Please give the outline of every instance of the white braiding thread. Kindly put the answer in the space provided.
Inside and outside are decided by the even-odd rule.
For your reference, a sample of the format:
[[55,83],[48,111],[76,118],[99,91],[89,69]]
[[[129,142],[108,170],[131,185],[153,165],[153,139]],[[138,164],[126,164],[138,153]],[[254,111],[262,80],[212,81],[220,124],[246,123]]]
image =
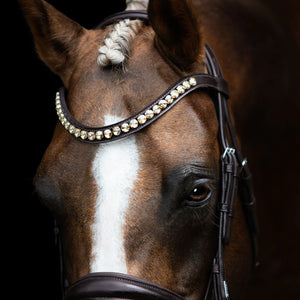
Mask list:
[[[98,64],[103,67],[110,65],[117,65],[123,63],[126,59],[130,50],[130,42],[136,35],[141,27],[143,23],[137,20],[132,21],[128,19],[120,21],[114,25],[112,30],[104,41],[104,45],[99,48],[99,55],[97,59]],[[127,7],[126,10],[143,10],[147,9],[148,4],[148,0],[126,0]]]

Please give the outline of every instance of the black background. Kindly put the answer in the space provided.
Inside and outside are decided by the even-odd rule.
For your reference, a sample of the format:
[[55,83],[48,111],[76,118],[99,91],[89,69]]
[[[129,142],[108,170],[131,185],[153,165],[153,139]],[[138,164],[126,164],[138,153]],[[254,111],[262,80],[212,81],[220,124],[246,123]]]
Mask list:
[[[51,72],[38,57],[34,47],[32,36],[16,0],[11,7],[3,9],[2,19],[7,12],[7,22],[2,26],[5,38],[2,44],[2,73],[4,80],[2,80],[2,123],[3,127],[2,136],[2,170],[4,170],[2,185],[3,194],[2,199],[2,226],[3,230],[2,249],[4,249],[2,274],[6,281],[7,297],[14,299],[21,298],[45,300],[60,299],[59,268],[57,250],[54,243],[53,220],[51,215],[46,208],[42,206],[34,192],[32,183],[35,172],[46,149],[51,140],[52,134],[57,120],[54,105],[54,99],[56,91],[61,85],[60,79]],[[124,10],[125,6],[125,0],[102,1],[88,0],[83,1],[65,0],[48,0],[51,4],[71,18],[87,28],[91,28],[99,23],[104,18],[113,13]]]

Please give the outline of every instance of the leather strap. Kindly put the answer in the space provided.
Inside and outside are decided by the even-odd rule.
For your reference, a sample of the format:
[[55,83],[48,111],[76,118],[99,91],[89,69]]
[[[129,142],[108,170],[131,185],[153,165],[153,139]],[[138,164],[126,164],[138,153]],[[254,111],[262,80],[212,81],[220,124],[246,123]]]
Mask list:
[[135,277],[123,274],[115,273],[90,273],[77,281],[70,287],[66,295],[65,300],[75,300],[84,299],[89,300],[112,299],[116,299],[155,300],[183,300],[185,299],[169,290],[157,285]]
[[148,19],[148,16],[147,11],[141,10],[127,10],[125,11],[116,13],[107,18],[104,19],[101,23],[97,25],[94,29],[101,29],[113,23],[122,19],[128,19],[132,20],[136,19],[146,21],[147,23]]
[[151,110],[155,105],[159,105],[160,101],[166,98],[172,90],[174,90],[185,81],[189,80],[189,78],[193,78],[196,80],[196,84],[192,86],[182,94],[178,96],[178,98],[174,99],[173,103],[168,105],[158,114],[154,115],[151,119],[147,120],[144,124],[139,124],[138,128],[133,128],[128,132],[122,132],[117,136],[113,136],[109,139],[104,138],[100,140],[94,139],[95,140],[84,139],[84,140],[79,137],[78,136],[78,140],[89,143],[105,143],[120,139],[137,132],[143,129],[151,124],[167,112],[188,94],[198,89],[204,89],[211,90],[222,93],[224,97],[229,98],[229,94],[227,82],[223,78],[219,78],[212,76],[208,74],[195,74],[183,78],[171,86],[162,94],[155,100],[143,109],[134,115],[122,121],[108,126],[100,127],[94,127],[86,126],[81,123],[73,117],[68,108],[66,101],[66,91],[64,87],[60,88],[59,92],[60,98],[60,103],[62,112],[67,121],[74,126],[82,131],[91,132],[104,131],[108,129],[112,131],[115,126],[121,128],[122,124],[126,123],[130,123],[131,119],[137,119],[141,115],[145,115],[146,110]]
[[[219,123],[219,139],[221,157],[221,192],[219,202],[219,226],[218,247],[216,255],[213,262],[212,273],[205,295],[205,300],[210,299],[213,294],[214,300],[224,300],[229,298],[228,286],[225,280],[225,271],[223,253],[224,245],[229,244],[230,240],[232,221],[234,214],[235,201],[239,182],[243,192],[240,197],[246,216],[252,241],[253,253],[253,259],[256,263],[257,246],[256,237],[258,231],[256,213],[256,202],[253,191],[251,179],[252,177],[249,169],[241,153],[232,124],[229,112],[227,99],[221,93],[217,93],[216,102],[216,107]],[[206,44],[206,56],[208,73],[219,78],[223,78],[222,69],[214,53],[210,47]],[[238,180],[241,176],[241,181]]]

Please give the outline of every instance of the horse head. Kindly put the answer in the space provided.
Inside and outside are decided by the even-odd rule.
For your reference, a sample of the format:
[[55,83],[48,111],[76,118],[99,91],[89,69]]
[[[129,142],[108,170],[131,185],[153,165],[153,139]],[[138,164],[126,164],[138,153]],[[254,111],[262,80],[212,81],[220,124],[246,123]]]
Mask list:
[[[200,299],[204,293],[210,277],[212,262],[216,252],[219,232],[218,213],[218,199],[220,195],[220,175],[219,124],[214,103],[209,92],[205,90],[198,90],[189,94],[166,114],[150,126],[127,137],[106,143],[83,143],[74,136],[75,127],[71,129],[66,120],[57,124],[51,143],[45,153],[34,180],[36,189],[42,201],[53,213],[59,224],[62,239],[64,263],[68,281],[72,283],[87,274],[98,272],[113,272],[131,275],[162,286],[188,299]],[[108,126],[130,117],[148,105],[175,82],[190,74],[207,72],[204,47],[205,41],[200,21],[191,1],[173,0],[164,1],[150,0],[148,8],[149,22],[127,20],[99,29],[87,30],[58,11],[44,0],[19,0],[32,31],[38,54],[50,69],[60,77],[67,92],[66,101],[70,112],[74,118],[87,126],[95,127]],[[241,205],[237,204],[231,242],[225,252],[226,273],[229,282],[239,283],[248,273],[251,262],[247,229]],[[120,133],[120,131],[87,135],[79,131],[79,139],[93,140],[109,138]],[[136,125],[127,123],[121,130],[125,132]],[[187,81],[186,88],[193,83]],[[148,117],[156,113],[151,110]],[[156,109],[162,110],[164,104]]]

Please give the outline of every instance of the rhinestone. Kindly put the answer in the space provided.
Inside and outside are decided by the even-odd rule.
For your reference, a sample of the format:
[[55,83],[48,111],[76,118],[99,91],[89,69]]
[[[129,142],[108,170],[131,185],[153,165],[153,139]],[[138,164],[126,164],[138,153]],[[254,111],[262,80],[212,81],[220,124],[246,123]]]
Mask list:
[[180,85],[175,89],[181,94],[183,94],[185,91],[184,87],[181,85]]
[[110,139],[112,136],[112,131],[109,129],[108,129],[104,131],[104,136],[108,139]]
[[140,117],[139,115],[137,119],[140,124],[142,124],[146,123],[147,119],[145,115],[140,115]]
[[129,124],[127,123],[123,123],[121,127],[121,130],[125,133],[129,132],[130,128]]
[[170,94],[173,99],[175,99],[179,97],[179,92],[176,90],[172,90]]
[[161,108],[163,109],[167,107],[168,104],[166,100],[160,100],[158,104],[160,107]]
[[95,140],[96,137],[95,132],[88,132],[88,139],[92,141]]
[[72,125],[70,125],[68,131],[69,129],[69,133],[73,134],[75,131],[75,127]]
[[149,119],[153,118],[154,114],[155,113],[151,110],[147,110],[145,113],[146,118]]
[[192,77],[192,78],[189,79],[189,82],[191,86],[195,86],[197,84],[196,79]]
[[154,105],[152,109],[155,114],[158,114],[162,111],[161,110],[160,106],[156,105]]
[[168,104],[172,104],[173,102],[173,97],[172,99],[171,95],[167,95],[165,98],[165,100],[166,100]]
[[182,84],[185,89],[190,89],[191,86],[189,82],[188,81],[184,81]]
[[102,139],[104,135],[103,136],[103,131],[97,131],[96,134],[96,139],[98,140],[102,140]]
[[77,128],[76,128],[74,133],[75,137],[79,137],[81,134],[81,130]]
[[59,102],[56,106],[56,110],[61,109],[61,104]]
[[81,136],[81,139],[85,140],[88,136],[88,135],[87,131],[81,131],[80,138]]
[[70,125],[70,122],[66,122],[64,125],[65,129],[69,130],[68,129]]
[[67,121],[68,120],[64,117],[65,118],[62,118],[61,122],[63,126]]
[[121,134],[121,130],[120,127],[116,126],[114,127],[113,128],[113,133],[115,136],[119,136]]
[[132,119],[129,124],[131,128],[137,128],[138,126],[138,121],[136,119]]

